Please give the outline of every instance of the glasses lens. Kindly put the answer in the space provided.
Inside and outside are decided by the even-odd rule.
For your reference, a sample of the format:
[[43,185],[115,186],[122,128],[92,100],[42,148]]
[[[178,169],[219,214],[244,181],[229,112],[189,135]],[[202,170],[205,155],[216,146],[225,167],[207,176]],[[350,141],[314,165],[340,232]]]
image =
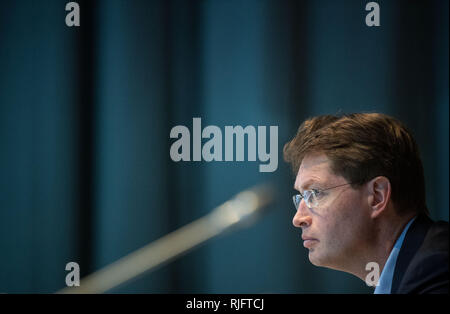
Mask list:
[[301,200],[301,196],[298,194],[297,194],[293,196],[293,201],[296,211],[298,208],[299,204]]
[[316,198],[316,193],[313,191],[304,191],[309,193],[305,193],[305,201],[308,207],[311,209],[314,207],[315,207],[318,205],[317,196]]

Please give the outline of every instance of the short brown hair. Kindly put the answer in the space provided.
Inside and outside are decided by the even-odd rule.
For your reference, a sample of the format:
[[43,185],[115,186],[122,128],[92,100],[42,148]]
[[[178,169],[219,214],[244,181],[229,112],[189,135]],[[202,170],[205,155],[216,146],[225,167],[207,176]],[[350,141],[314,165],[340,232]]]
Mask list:
[[331,161],[331,169],[335,175],[339,175],[345,178],[355,188],[369,181],[376,176],[384,176],[389,179],[392,189],[391,198],[398,213],[402,214],[411,212],[428,213],[425,196],[425,184],[423,167],[417,145],[410,131],[398,120],[385,114],[375,113],[355,113],[340,116],[328,115],[319,116],[308,119],[301,124],[295,137],[284,146],[284,160],[291,164],[294,172],[296,174],[305,155],[309,153],[324,153]]

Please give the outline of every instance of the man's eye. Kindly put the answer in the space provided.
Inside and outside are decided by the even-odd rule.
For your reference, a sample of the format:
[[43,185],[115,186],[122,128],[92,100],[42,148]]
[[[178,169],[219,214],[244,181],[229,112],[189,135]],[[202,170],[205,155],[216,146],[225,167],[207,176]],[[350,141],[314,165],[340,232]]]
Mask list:
[[316,189],[313,189],[312,191],[314,195],[317,199],[319,199],[324,196],[324,192],[321,191]]

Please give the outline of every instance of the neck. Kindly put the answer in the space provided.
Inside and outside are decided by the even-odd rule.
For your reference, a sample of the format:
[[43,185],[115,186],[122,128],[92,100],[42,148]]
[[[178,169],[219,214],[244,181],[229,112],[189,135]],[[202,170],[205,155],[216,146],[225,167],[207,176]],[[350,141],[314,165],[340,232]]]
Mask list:
[[371,239],[370,239],[365,253],[362,257],[364,263],[357,263],[360,265],[355,265],[354,270],[352,273],[364,281],[369,273],[373,268],[366,270],[366,265],[371,262],[376,262],[379,266],[379,274],[381,275],[390,254],[397,240],[408,223],[416,214],[408,214],[410,215],[401,216],[393,215],[389,217],[381,217],[374,221],[375,222]]

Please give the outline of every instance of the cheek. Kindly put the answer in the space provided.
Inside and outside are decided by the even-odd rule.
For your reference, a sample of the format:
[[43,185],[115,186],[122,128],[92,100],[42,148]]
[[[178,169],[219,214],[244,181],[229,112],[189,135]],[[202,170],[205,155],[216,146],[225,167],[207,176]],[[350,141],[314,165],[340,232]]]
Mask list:
[[351,198],[347,198],[336,203],[328,208],[326,215],[323,216],[322,223],[322,231],[325,236],[325,240],[327,245],[338,248],[347,246],[349,245],[360,237],[361,233],[364,229],[365,221],[361,206],[361,200],[355,196]]

